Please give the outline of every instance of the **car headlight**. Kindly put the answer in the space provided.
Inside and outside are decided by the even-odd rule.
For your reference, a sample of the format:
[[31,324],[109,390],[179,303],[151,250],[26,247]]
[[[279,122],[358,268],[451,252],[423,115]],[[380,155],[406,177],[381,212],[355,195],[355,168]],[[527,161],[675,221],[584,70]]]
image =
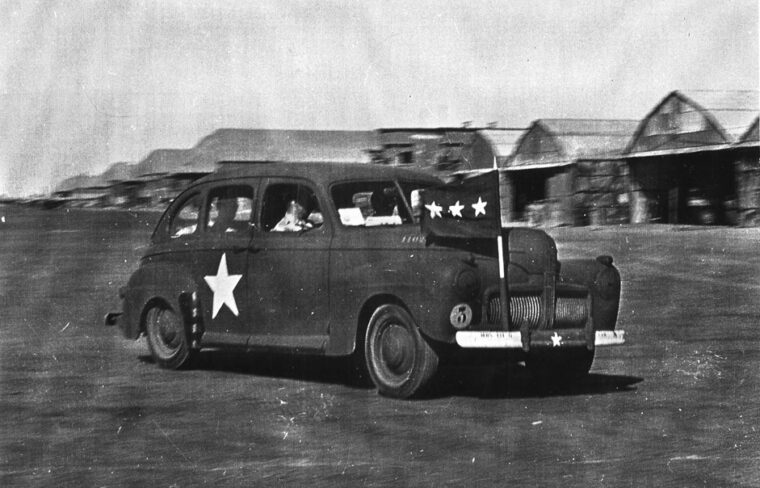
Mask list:
[[599,272],[596,277],[593,284],[598,294],[602,299],[607,300],[613,299],[619,295],[620,291],[620,280],[618,272],[614,268],[610,266]]
[[453,286],[459,296],[467,301],[472,298],[478,293],[480,286],[480,281],[478,276],[474,271],[467,269],[462,270],[456,275]]

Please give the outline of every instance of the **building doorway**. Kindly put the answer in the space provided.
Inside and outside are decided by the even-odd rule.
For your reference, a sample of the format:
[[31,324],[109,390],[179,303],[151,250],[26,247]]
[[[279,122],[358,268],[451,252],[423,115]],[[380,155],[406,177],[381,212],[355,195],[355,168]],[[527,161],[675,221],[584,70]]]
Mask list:
[[695,225],[736,225],[737,192],[733,160],[720,152],[704,152],[694,154],[666,156],[643,162],[633,162],[631,166],[633,179],[638,183],[645,201],[641,202],[646,209],[646,222]]

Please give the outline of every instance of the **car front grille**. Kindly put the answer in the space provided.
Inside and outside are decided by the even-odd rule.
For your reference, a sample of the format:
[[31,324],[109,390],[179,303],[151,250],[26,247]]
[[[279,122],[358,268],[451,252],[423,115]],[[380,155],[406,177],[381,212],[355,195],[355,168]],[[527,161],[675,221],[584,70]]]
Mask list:
[[[561,297],[556,298],[554,328],[581,328],[585,326],[588,315],[588,299],[584,297]],[[513,328],[517,330],[527,323],[529,330],[534,330],[538,328],[541,322],[541,297],[538,295],[510,296],[510,321]],[[486,312],[486,317],[489,324],[498,324],[501,319],[500,297],[492,296],[488,301]]]

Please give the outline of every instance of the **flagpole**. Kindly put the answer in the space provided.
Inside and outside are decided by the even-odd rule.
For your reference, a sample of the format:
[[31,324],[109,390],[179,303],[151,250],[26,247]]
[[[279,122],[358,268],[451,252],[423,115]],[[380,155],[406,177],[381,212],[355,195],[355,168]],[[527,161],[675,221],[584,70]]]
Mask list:
[[[499,223],[500,231],[497,237],[498,258],[500,285],[500,302],[501,322],[505,331],[509,330],[510,317],[509,316],[509,300],[507,283],[506,279],[506,275],[503,238],[501,230],[502,226],[501,213],[501,201],[498,208],[500,208]],[[499,180],[497,159],[494,155],[493,162],[493,167],[496,172]],[[499,184],[499,199],[501,200],[501,189]]]

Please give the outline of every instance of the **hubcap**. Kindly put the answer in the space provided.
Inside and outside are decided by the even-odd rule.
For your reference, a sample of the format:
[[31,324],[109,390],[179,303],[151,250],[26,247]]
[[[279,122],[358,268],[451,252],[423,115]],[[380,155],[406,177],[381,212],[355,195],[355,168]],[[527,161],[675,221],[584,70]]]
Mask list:
[[411,369],[413,360],[413,341],[408,331],[403,327],[396,324],[390,324],[383,333],[380,340],[380,353],[383,364],[388,371],[396,375],[404,375]]
[[177,317],[171,311],[165,310],[158,310],[154,312],[154,329],[155,345],[162,356],[170,356],[174,354],[181,345],[180,331],[178,329]]
[[177,332],[175,327],[171,320],[166,317],[166,313],[162,313],[160,317],[159,329],[159,333],[161,341],[167,346],[174,349],[177,345]]

